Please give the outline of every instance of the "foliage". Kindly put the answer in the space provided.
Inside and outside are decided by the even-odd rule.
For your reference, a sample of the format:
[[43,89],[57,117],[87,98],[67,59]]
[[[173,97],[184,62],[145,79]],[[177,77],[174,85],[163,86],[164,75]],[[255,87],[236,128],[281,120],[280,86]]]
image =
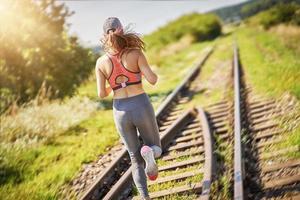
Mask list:
[[211,14],[203,14],[193,13],[184,15],[162,27],[159,28],[155,31],[149,35],[146,35],[144,39],[149,47],[150,48],[160,49],[166,45],[177,41],[186,35],[191,35],[194,39],[195,42],[213,39],[221,34],[221,25],[218,19],[215,15]]
[[290,24],[295,25],[300,25],[300,5],[294,4],[278,4],[270,9],[260,13],[252,18],[250,21],[252,24],[261,25],[265,28],[267,29],[275,25],[282,23]]
[[0,5],[6,10],[1,11],[0,16],[0,94],[1,98],[0,113],[4,111],[11,102],[15,100],[19,103],[27,102],[38,93],[39,89],[44,82],[51,93],[52,98],[58,97],[62,98],[67,95],[72,95],[76,88],[91,72],[94,61],[93,54],[87,49],[80,46],[75,36],[69,37],[66,32],[66,18],[72,14],[63,4],[58,4],[53,0],[44,0],[38,1],[30,0],[16,1],[3,0]]
[[242,7],[241,11],[241,15],[243,18],[247,18],[252,16],[262,11],[267,10],[276,5],[281,4],[287,4],[292,2],[296,2],[300,3],[300,1],[290,0],[258,0],[260,1],[255,1],[252,3],[246,5]]
[[260,12],[268,9],[280,3],[290,3],[292,2],[300,4],[300,0],[250,0],[252,1],[248,1],[230,6],[222,8],[217,9],[210,12],[215,14],[219,16],[223,21],[228,22],[235,21],[233,20],[240,19],[245,19],[254,15]]
[[190,14],[183,15],[175,20],[169,22],[167,25],[160,27],[155,31],[148,35],[145,35],[144,38],[146,45],[150,62],[150,64],[154,64],[160,66],[162,66],[165,58],[169,55],[176,53],[185,48],[196,42],[214,39],[221,34],[221,24],[217,16],[210,14],[206,14],[192,13]]
[[241,3],[225,7],[224,7],[210,11],[209,13],[212,13],[216,15],[221,18],[223,22],[230,22],[236,19],[237,18],[241,18],[241,16],[240,12],[243,6],[250,4],[255,1],[260,1],[258,0],[251,0],[253,1],[248,1]]

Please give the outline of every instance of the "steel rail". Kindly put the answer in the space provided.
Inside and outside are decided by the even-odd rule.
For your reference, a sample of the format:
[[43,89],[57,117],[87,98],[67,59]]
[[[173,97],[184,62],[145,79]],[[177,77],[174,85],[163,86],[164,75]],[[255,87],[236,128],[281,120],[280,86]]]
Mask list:
[[[172,101],[176,100],[178,93],[187,87],[195,77],[199,73],[202,66],[211,54],[212,53],[214,48],[210,47],[207,51],[203,58],[200,59],[195,65],[196,65],[192,70],[185,78],[167,97],[159,107],[155,113],[156,119],[158,120],[163,113],[168,108]],[[96,179],[92,185],[83,193],[79,199],[82,200],[89,200],[93,194],[94,192],[99,186],[104,185],[107,180],[107,176],[110,174],[114,173],[115,170],[121,162],[125,159],[129,160],[129,156],[125,147],[123,147],[118,156],[114,159],[100,176],[96,178]]]
[[209,200],[211,195],[210,193],[212,180],[214,173],[215,175],[214,169],[215,171],[215,163],[213,157],[213,146],[212,135],[207,117],[207,116],[204,111],[201,107],[197,107],[198,112],[198,116],[200,119],[203,133],[202,131],[204,142],[205,156],[204,173],[202,183],[202,193],[199,199],[202,200]]
[[244,177],[243,162],[242,158],[243,154],[242,153],[241,132],[241,103],[240,82],[241,84],[240,77],[240,70],[238,52],[238,47],[236,42],[234,42],[233,49],[234,53],[233,57],[234,77],[234,199],[237,200],[243,200],[244,198],[244,192],[243,183]]
[[103,185],[106,181],[107,175],[113,173],[114,169],[120,164],[121,160],[125,158],[129,159],[129,155],[127,153],[126,149],[123,147],[120,153],[116,159],[114,159],[101,175],[95,181],[86,191],[80,198],[82,200],[86,200],[90,199],[93,194],[94,190],[101,185]]

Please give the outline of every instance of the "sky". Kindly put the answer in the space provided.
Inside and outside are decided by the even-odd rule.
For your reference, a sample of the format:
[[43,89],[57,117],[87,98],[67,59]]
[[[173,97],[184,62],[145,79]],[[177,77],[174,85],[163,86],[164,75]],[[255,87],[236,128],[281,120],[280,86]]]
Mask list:
[[103,33],[102,26],[105,19],[111,16],[118,17],[123,25],[124,26],[131,24],[131,28],[136,32],[141,34],[141,35],[150,33],[159,27],[164,25],[182,15],[191,12],[197,12],[201,13],[218,8],[243,2],[247,0],[185,0],[180,1],[178,0],[173,1],[169,0],[161,1],[156,0],[152,1],[138,0],[122,1],[110,0],[112,1],[96,0],[60,0],[57,2],[63,2],[71,11],[75,11],[75,14],[68,18],[67,23],[71,24],[69,32],[78,36],[83,45],[90,46],[99,45],[100,38]]

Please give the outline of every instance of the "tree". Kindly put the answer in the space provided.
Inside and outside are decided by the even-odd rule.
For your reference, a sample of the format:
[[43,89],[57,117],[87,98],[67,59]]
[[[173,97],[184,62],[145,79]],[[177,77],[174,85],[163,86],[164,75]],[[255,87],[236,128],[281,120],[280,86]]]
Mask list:
[[31,0],[5,0],[1,2],[4,11],[0,13],[0,91],[1,99],[0,112],[6,109],[12,101],[17,99],[18,103],[22,103],[28,101],[36,95],[43,82],[46,82],[46,86],[52,88],[53,93],[52,98],[68,96],[72,95],[80,83],[87,78],[93,68],[94,62],[94,56],[90,50],[80,46],[76,37],[67,35],[67,28],[66,19],[73,14],[64,4],[59,4],[54,0],[41,0],[37,1]]

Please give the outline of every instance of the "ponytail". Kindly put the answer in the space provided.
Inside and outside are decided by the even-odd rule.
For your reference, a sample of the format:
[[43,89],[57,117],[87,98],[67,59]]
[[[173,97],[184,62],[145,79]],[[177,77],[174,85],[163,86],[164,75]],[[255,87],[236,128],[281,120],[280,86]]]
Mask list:
[[143,50],[145,50],[145,44],[138,34],[132,31],[130,31],[126,30],[124,34],[123,30],[118,30],[118,29],[114,31],[110,30],[108,34],[103,38],[100,40],[103,46],[105,52],[112,48],[119,52],[126,48],[137,48]]

